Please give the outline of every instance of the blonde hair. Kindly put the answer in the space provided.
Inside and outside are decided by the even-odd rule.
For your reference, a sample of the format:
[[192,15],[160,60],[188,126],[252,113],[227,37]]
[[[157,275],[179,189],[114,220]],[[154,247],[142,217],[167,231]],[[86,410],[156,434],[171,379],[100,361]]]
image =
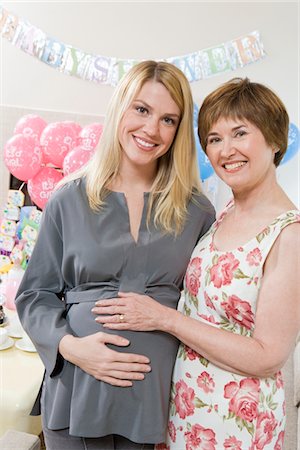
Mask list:
[[201,192],[197,161],[193,127],[193,102],[189,83],[184,74],[175,66],[165,62],[145,61],[136,65],[128,72],[124,76],[115,90],[109,105],[102,135],[97,150],[87,165],[80,170],[64,178],[61,184],[64,184],[72,180],[85,177],[87,196],[91,208],[96,211],[103,207],[105,199],[109,191],[107,187],[117,177],[121,162],[122,150],[118,136],[119,125],[125,112],[146,81],[153,80],[163,84],[180,110],[180,122],[173,142],[167,153],[159,158],[156,176],[150,192],[148,212],[148,225],[152,212],[155,226],[169,233],[179,233],[183,228],[187,213],[187,205],[192,196],[192,192]]
[[206,151],[207,139],[208,134],[212,126],[221,118],[244,118],[256,126],[262,133],[268,145],[274,148],[275,152],[274,159],[274,163],[276,167],[279,165],[287,149],[288,142],[289,116],[283,103],[277,95],[270,89],[264,85],[252,82],[247,78],[233,78],[216,89],[205,98],[199,112],[198,121],[198,134],[202,148]]

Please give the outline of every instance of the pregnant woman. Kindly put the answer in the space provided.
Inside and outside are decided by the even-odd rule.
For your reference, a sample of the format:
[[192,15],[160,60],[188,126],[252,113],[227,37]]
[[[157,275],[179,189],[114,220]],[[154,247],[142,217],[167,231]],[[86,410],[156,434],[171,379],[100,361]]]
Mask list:
[[104,129],[98,149],[88,166],[65,181],[63,186],[51,197],[44,212],[38,240],[22,282],[16,302],[21,322],[37,348],[46,368],[41,398],[43,428],[47,450],[76,450],[149,449],[164,439],[167,423],[171,375],[178,345],[177,339],[163,332],[117,332],[106,330],[96,321],[92,309],[96,300],[116,297],[120,291],[148,295],[163,305],[176,309],[184,275],[192,251],[199,238],[207,231],[214,219],[214,210],[210,203],[200,191],[193,131],[193,102],[188,81],[180,70],[168,63],[145,61],[129,71],[116,89],[109,108]]

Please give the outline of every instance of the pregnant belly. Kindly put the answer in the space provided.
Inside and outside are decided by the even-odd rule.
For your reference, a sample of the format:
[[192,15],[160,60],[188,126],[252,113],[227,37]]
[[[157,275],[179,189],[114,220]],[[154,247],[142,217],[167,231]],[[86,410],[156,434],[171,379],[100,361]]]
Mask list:
[[79,337],[83,337],[89,335],[99,332],[121,336],[131,341],[127,347],[118,347],[108,344],[109,347],[121,352],[142,354],[150,358],[152,364],[155,360],[155,364],[166,363],[166,358],[169,364],[173,364],[176,354],[178,346],[178,342],[176,338],[166,333],[157,331],[145,332],[121,330],[110,330],[95,321],[95,315],[91,311],[94,305],[94,301],[89,302],[77,303],[72,304],[66,318],[75,335]]

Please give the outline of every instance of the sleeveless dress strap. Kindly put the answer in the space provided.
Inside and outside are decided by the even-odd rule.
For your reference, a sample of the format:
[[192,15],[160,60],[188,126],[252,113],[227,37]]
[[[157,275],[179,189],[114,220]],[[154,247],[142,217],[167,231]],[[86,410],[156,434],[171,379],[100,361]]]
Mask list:
[[262,262],[265,260],[276,240],[280,234],[283,229],[287,226],[294,223],[300,223],[300,211],[296,210],[290,210],[283,213],[276,218],[263,230],[256,236],[256,240],[261,252],[262,258]]

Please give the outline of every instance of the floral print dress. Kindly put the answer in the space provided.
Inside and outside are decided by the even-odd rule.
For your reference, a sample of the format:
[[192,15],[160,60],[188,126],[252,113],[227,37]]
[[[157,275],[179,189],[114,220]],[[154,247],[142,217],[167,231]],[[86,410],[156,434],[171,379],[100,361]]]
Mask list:
[[[156,446],[156,449],[185,450],[281,450],[283,444],[285,420],[285,401],[282,377],[280,371],[270,378],[260,378],[243,376],[232,373],[218,367],[182,343],[178,352],[173,375],[167,443]],[[254,330],[256,306],[262,277],[264,263],[273,244],[283,228],[292,223],[300,221],[299,211],[293,210],[283,213],[253,239],[244,245],[232,251],[218,251],[214,246],[213,237],[216,230],[232,203],[230,203],[218,220],[198,243],[192,255],[185,278],[185,298],[183,308],[184,314],[219,328],[245,336],[251,336]]]

